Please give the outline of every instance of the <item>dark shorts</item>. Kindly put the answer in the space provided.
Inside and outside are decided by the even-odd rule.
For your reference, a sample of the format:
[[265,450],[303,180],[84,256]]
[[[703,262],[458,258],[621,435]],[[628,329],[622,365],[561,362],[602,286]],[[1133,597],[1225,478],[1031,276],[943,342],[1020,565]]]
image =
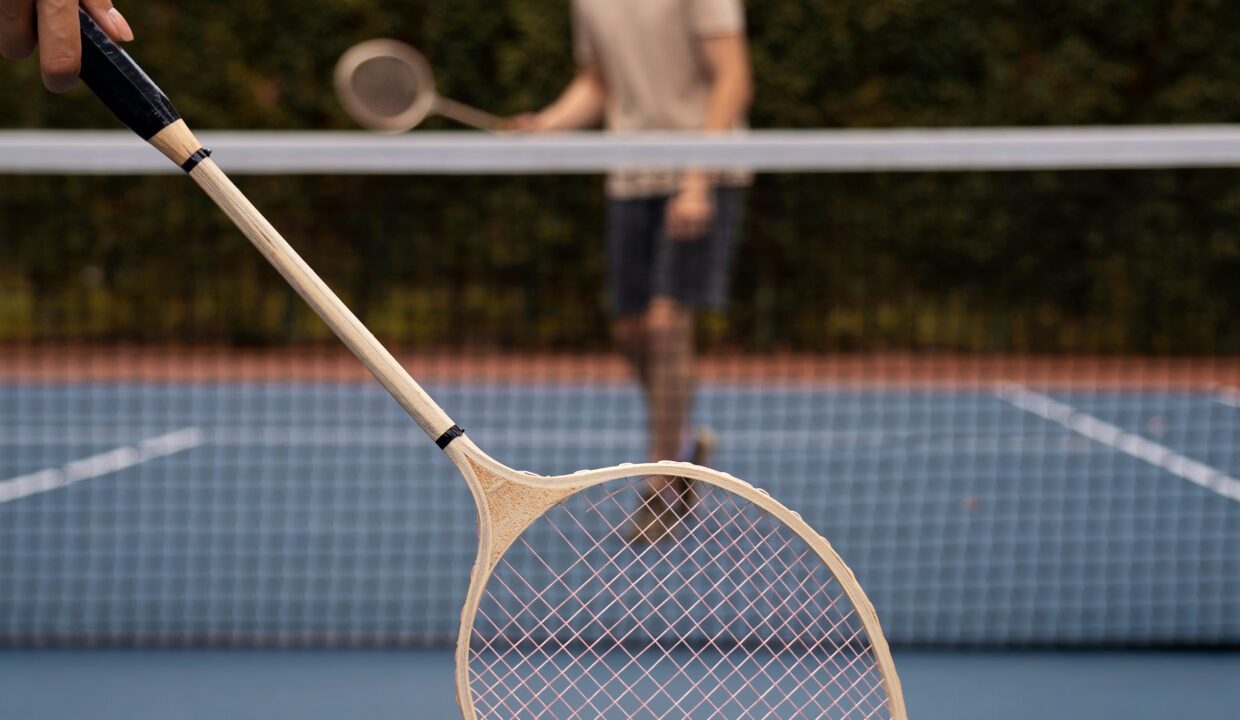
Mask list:
[[732,256],[739,230],[744,189],[724,187],[715,189],[715,214],[713,223],[707,235],[693,240],[672,240],[666,230],[665,213],[669,198],[665,196],[633,199],[613,199],[608,201],[607,240],[612,311],[618,316],[642,313],[653,296],[670,297],[696,309],[721,309],[726,305]]

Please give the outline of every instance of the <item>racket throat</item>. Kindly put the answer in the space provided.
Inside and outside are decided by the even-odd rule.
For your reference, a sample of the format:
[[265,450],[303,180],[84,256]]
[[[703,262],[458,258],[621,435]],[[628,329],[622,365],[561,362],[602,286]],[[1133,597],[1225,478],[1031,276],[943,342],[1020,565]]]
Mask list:
[[[506,551],[522,532],[551,509],[576,492],[577,488],[552,488],[536,486],[522,482],[515,471],[505,469],[510,476],[495,471],[472,458],[466,458],[471,473],[466,474],[477,500],[480,514],[481,539],[483,544],[487,574],[493,569]],[[484,558],[480,553],[479,561],[483,562]]]

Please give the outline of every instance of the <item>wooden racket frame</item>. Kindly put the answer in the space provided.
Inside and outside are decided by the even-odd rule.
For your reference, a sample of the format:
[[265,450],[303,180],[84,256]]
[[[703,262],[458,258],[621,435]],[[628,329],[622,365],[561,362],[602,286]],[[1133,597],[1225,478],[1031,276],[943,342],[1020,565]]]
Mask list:
[[217,205],[460,469],[478,508],[479,542],[456,649],[458,698],[465,720],[476,720],[468,671],[469,645],[473,624],[487,583],[500,558],[520,534],[547,511],[579,491],[612,480],[647,475],[674,475],[704,482],[746,499],[775,517],[807,543],[826,564],[850,601],[865,631],[883,679],[889,713],[894,720],[907,720],[899,680],[874,609],[853,575],[828,543],[797,515],[751,485],[724,473],[683,463],[650,463],[625,465],[555,477],[542,477],[508,468],[482,452],[445,413],[295,251],[212,160],[161,91],[127,54],[116,46],[83,9],[79,8],[83,47],[82,79],[124,123],[185,171]]
[[455,657],[458,700],[465,720],[476,720],[469,669],[469,654],[474,622],[490,576],[509,547],[523,531],[552,508],[581,491],[613,480],[650,475],[669,475],[703,482],[745,499],[775,517],[806,543],[822,560],[852,604],[868,639],[886,691],[886,704],[892,720],[907,720],[900,682],[875,610],[851,571],[825,538],[813,530],[801,517],[772,498],[768,493],[728,474],[692,464],[668,461],[621,465],[605,469],[582,471],[569,476],[546,477],[515,471],[487,456],[471,442],[455,442],[446,451],[464,474],[479,510],[479,547],[462,616]]
[[[468,437],[453,432],[460,429],[305,262],[209,157],[198,162],[188,173],[414,419],[440,446],[462,473],[478,508],[479,545],[461,620],[455,657],[458,700],[465,720],[476,720],[468,664],[473,624],[488,581],[504,553],[524,530],[555,506],[582,490],[613,480],[644,475],[673,475],[707,483],[739,496],[765,510],[798,535],[828,567],[853,606],[869,641],[884,683],[888,709],[893,720],[907,719],[899,679],[875,610],[852,573],[832,547],[797,514],[753,486],[728,474],[691,464],[671,462],[629,464],[550,478],[508,468],[479,449]],[[177,165],[183,165],[202,147],[180,119],[149,140]]]
[[[398,134],[416,127],[430,114],[438,114],[477,129],[495,132],[502,129],[502,120],[496,116],[439,95],[436,89],[433,71],[425,56],[411,45],[394,39],[380,38],[362,42],[347,49],[338,60],[333,73],[333,79],[338,99],[352,118],[365,128],[381,133]],[[390,58],[398,61],[409,69],[416,91],[415,97],[406,109],[394,116],[379,115],[371,111],[353,88],[352,77],[362,63],[379,58]]]

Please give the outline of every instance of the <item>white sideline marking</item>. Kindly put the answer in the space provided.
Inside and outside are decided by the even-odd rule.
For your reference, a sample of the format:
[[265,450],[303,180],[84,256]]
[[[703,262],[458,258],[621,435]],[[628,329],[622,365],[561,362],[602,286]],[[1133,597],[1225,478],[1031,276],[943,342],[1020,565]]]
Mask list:
[[125,446],[69,463],[59,468],[49,468],[38,472],[0,481],[0,504],[63,487],[82,481],[122,470],[158,458],[170,455],[199,446],[203,442],[200,431],[196,428],[190,427],[141,441],[135,446]]
[[[842,451],[891,448],[912,452],[995,452],[1055,450],[1075,450],[1056,440],[1049,440],[1041,433],[1023,433],[989,427],[987,434],[936,433],[928,430],[716,430],[721,444],[734,451],[778,451],[795,450]],[[366,448],[404,448],[434,453],[434,447],[417,427],[231,426],[197,428],[200,446],[275,448],[321,447]],[[528,450],[601,449],[630,452],[634,458],[645,451],[648,433],[638,430],[576,430],[532,431],[506,427],[470,425],[466,433],[489,446],[515,445]],[[118,445],[157,430],[146,426],[107,425],[0,425],[0,448],[12,446],[62,446],[101,441],[106,432]]]
[[[1045,438],[1040,435],[1021,436],[1009,433],[952,435],[929,431],[875,430],[773,430],[767,431],[717,430],[720,442],[729,448],[748,451],[811,448],[823,450],[880,448],[895,446],[946,451],[958,448],[981,449],[1012,449],[1045,447]],[[350,427],[234,426],[196,429],[200,446],[283,448],[293,447],[406,448],[435,451],[418,427]],[[643,452],[648,438],[646,431],[596,429],[536,431],[497,426],[471,426],[465,429],[468,434],[489,444],[518,445],[528,449],[599,448]],[[0,446],[58,446],[98,440],[105,431],[112,433],[118,443],[153,430],[142,426],[68,426],[46,425],[0,426]]]
[[1216,402],[1235,408],[1240,408],[1240,388],[1226,386],[1219,389],[1215,398]]
[[1018,385],[1006,383],[998,388],[998,396],[1016,407],[1062,425],[1083,436],[1170,472],[1175,475],[1230,499],[1240,501],[1240,480],[1138,435],[1127,431],[1051,398]]

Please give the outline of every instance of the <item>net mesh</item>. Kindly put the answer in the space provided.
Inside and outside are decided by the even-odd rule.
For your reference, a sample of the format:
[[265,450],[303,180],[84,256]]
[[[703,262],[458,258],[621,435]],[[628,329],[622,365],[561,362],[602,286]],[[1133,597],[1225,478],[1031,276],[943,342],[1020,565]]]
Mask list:
[[[710,464],[766,489],[832,543],[866,590],[892,643],[946,645],[1233,645],[1240,641],[1240,408],[1237,171],[1222,169],[922,173],[779,171],[773,160],[748,190],[728,309],[700,320],[693,423],[714,428],[719,448]],[[454,643],[475,547],[475,512],[459,474],[192,184],[177,175],[73,176],[0,173],[0,641],[12,643],[399,645]],[[538,173],[497,175],[282,175],[239,176],[238,184],[482,448],[508,465],[549,475],[648,459],[645,398],[608,336],[602,178],[560,173],[554,163]],[[608,149],[578,147],[574,163]],[[519,138],[495,146],[525,151]]]
[[[745,499],[710,485],[694,484],[669,501],[651,493],[646,481],[638,478],[595,486],[557,507],[524,532],[502,558],[488,584],[472,628],[469,667],[475,709],[482,718],[597,717],[855,718],[890,717],[875,653],[849,599],[818,555],[781,521]],[[646,520],[667,527],[652,543]]]

